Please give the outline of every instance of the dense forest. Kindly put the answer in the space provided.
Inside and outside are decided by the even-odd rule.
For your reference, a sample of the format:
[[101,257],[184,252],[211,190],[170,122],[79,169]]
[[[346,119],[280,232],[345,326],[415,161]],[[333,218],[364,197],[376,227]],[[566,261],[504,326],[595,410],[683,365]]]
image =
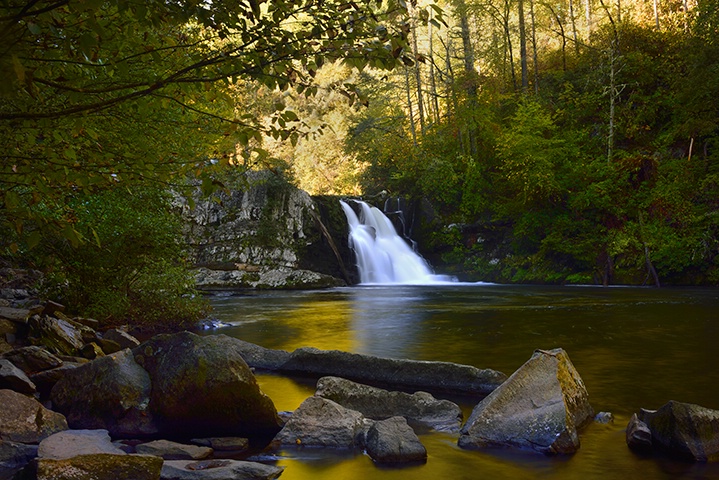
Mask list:
[[405,196],[430,204],[439,226],[423,236],[423,247],[465,277],[506,282],[677,284],[719,284],[719,3],[715,0],[558,0],[452,0],[435,2],[392,0],[245,0],[142,2],[127,0],[7,0],[0,5],[0,209],[2,262],[45,269],[58,296],[103,318],[145,317],[148,321],[184,321],[201,315],[204,306],[191,300],[192,282],[177,240],[181,226],[171,211],[173,196],[200,187],[206,194],[238,180],[248,169],[267,169],[313,194]]

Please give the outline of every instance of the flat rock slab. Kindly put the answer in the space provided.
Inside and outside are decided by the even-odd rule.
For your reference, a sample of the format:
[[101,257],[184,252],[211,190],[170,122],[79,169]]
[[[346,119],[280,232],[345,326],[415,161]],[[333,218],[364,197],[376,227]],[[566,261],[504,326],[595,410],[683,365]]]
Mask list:
[[249,449],[249,439],[242,437],[214,437],[210,438],[191,439],[191,443],[201,446],[209,447],[217,451],[227,451],[240,452]]
[[237,340],[237,347],[248,365],[255,368],[291,374],[318,376],[336,376],[359,382],[391,387],[397,389],[487,395],[506,380],[506,375],[494,370],[447,362],[423,361],[386,358],[333,350],[322,350],[307,347],[298,349],[290,353],[285,351],[268,349],[246,342]]
[[27,309],[16,308],[10,307],[0,307],[0,318],[6,319],[16,323],[27,323],[29,317],[31,313],[31,311]]
[[376,420],[382,420],[397,416],[404,417],[410,424],[439,431],[457,432],[460,428],[463,415],[460,407],[456,404],[447,400],[439,400],[426,392],[416,392],[412,394],[386,390],[354,382],[337,377],[321,377],[318,382],[315,395],[332,400],[347,408],[358,411],[368,418]]
[[228,460],[208,460],[193,462],[174,460],[164,462],[161,473],[161,480],[272,480],[278,478],[283,471],[284,467],[271,466],[255,462]]
[[514,447],[531,450],[546,454],[567,454],[575,452],[579,447],[578,429],[590,422],[594,415],[584,384],[565,351],[561,349],[539,350],[503,384],[478,404],[460,433],[458,444],[462,448],[505,447]]
[[136,445],[136,453],[141,454],[152,455],[160,457],[166,460],[200,460],[208,458],[213,453],[213,449],[209,447],[183,444],[166,440],[158,440],[142,444]]
[[37,460],[37,480],[118,480],[122,479],[143,480],[159,480],[164,460],[158,457],[141,455],[88,454],[90,455],[79,455],[65,459],[57,459],[41,458]]
[[3,355],[3,357],[9,360],[17,367],[22,370],[28,375],[61,366],[64,362],[59,358],[43,348],[38,346],[29,346],[16,349]]
[[78,455],[107,454],[118,455],[127,454],[113,444],[107,430],[67,430],[62,432],[56,433],[46,438],[39,444],[38,457],[48,459],[61,460],[71,458]]

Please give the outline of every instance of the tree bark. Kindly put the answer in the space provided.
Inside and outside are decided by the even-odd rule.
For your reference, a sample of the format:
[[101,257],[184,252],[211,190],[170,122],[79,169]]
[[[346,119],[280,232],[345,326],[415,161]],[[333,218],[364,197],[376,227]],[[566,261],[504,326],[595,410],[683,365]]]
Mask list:
[[526,93],[528,86],[528,72],[527,57],[526,34],[525,27],[524,4],[524,0],[518,0],[518,14],[519,30],[520,52],[521,80],[522,92]]

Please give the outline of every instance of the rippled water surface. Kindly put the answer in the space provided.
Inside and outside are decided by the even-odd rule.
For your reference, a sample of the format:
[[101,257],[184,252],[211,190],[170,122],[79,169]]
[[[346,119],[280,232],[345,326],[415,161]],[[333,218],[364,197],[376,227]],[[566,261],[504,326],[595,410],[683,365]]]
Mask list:
[[[216,318],[230,325],[209,333],[224,333],[269,348],[292,350],[303,345],[390,357],[458,362],[511,373],[527,361],[535,349],[565,348],[586,385],[595,411],[611,411],[616,417],[614,425],[591,425],[581,433],[581,451],[570,457],[548,457],[502,450],[466,451],[456,447],[456,436],[433,433],[420,436],[429,453],[428,464],[404,469],[378,468],[363,454],[334,454],[310,449],[283,451],[279,464],[287,467],[281,479],[459,479],[546,478],[550,479],[719,478],[719,464],[690,464],[633,455],[626,447],[623,431],[632,413],[643,407],[654,409],[672,399],[719,409],[719,289],[675,289],[515,286],[458,284],[429,286],[366,286],[321,291],[251,292],[212,299]],[[314,391],[314,385],[278,376],[260,375],[259,382],[280,410],[293,410]],[[462,405],[468,415],[473,402]]]

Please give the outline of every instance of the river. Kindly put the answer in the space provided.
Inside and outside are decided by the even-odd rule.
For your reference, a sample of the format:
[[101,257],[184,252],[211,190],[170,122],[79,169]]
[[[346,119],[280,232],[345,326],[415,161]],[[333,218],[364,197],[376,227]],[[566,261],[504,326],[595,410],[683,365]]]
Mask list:
[[[507,450],[464,451],[456,446],[456,435],[429,433],[420,436],[428,451],[428,463],[403,469],[379,468],[363,453],[335,453],[310,449],[281,451],[278,464],[286,467],[282,480],[350,480],[516,478],[626,480],[630,478],[674,479],[679,478],[719,478],[719,465],[687,463],[637,456],[627,449],[623,433],[631,414],[642,408],[655,409],[672,399],[719,410],[719,288],[556,287],[479,284],[451,284],[426,286],[363,286],[317,291],[256,291],[212,298],[215,318],[229,325],[206,333],[222,333],[270,348],[288,350],[308,346],[389,357],[457,362],[502,371],[509,375],[529,359],[535,349],[564,348],[584,381],[594,410],[614,413],[615,421],[610,425],[592,424],[581,432],[581,449],[570,457],[550,457]],[[315,390],[311,383],[270,375],[257,375],[262,388],[273,400],[279,410],[293,410]],[[461,403],[467,417],[475,402],[466,400]]]

